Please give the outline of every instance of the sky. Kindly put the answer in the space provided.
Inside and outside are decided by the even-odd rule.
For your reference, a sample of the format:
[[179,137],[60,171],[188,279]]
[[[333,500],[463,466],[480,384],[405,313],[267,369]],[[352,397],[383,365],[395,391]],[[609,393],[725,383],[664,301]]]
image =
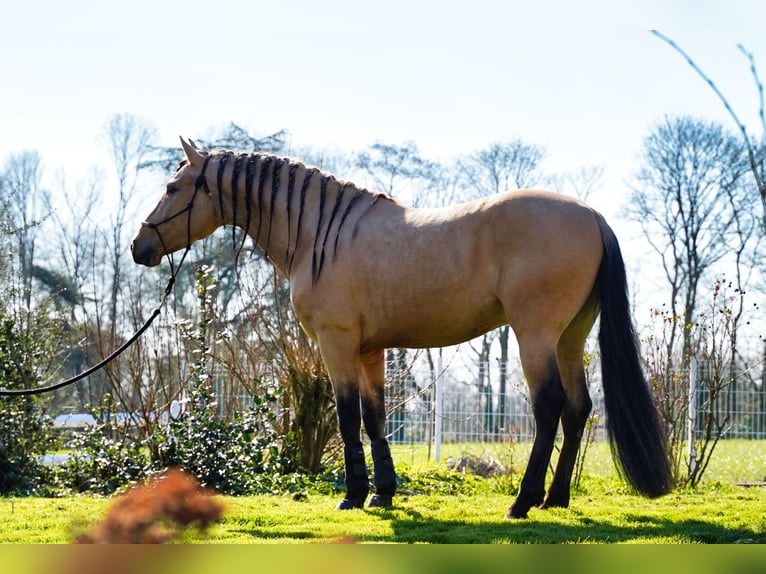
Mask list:
[[128,112],[155,125],[159,145],[176,145],[178,135],[202,139],[233,121],[259,136],[287,128],[296,147],[353,151],[377,141],[392,143],[415,142],[426,158],[447,161],[492,143],[518,139],[546,147],[545,171],[559,172],[596,164],[604,168],[603,184],[590,201],[628,235],[634,232],[620,218],[638,162],[643,138],[665,115],[688,114],[721,121],[735,128],[718,98],[681,57],[647,30],[654,27],[675,40],[719,86],[746,124],[760,136],[757,92],[746,60],[736,47],[740,43],[753,53],[766,78],[766,1],[652,0],[637,2],[578,1],[440,1],[388,0],[384,2],[321,0],[178,2],[135,0],[129,2],[28,0],[5,6],[0,30],[0,161],[21,150],[38,150],[48,179],[63,169],[71,178],[84,174],[90,165],[110,166],[104,130],[110,116]]
[[421,1],[353,2],[347,1],[217,2],[90,2],[82,0],[40,2],[32,0],[6,6],[0,30],[0,162],[11,152],[38,149],[48,170],[61,166],[75,171],[93,163],[109,165],[103,127],[112,114],[127,112],[148,120],[156,127],[161,145],[175,145],[178,135],[201,138],[233,121],[260,136],[287,128],[295,145],[355,151],[375,141],[397,143],[413,140],[426,157],[447,160],[494,142],[517,138],[547,147],[546,169],[556,171],[597,164],[605,168],[612,194],[624,194],[644,136],[666,114],[688,113],[729,121],[721,104],[681,57],[646,30],[655,27],[678,42],[723,89],[743,118],[757,128],[757,98],[746,60],[736,48],[741,43],[766,65],[766,42],[760,24],[766,20],[766,2],[644,1],[639,8],[616,2]]

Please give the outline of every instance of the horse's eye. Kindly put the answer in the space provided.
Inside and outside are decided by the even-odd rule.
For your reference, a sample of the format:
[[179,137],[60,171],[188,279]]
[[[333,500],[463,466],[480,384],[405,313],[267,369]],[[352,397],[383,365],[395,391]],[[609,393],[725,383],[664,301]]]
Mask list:
[[166,192],[169,196],[177,191],[178,191],[178,187],[172,185],[168,185],[166,189]]

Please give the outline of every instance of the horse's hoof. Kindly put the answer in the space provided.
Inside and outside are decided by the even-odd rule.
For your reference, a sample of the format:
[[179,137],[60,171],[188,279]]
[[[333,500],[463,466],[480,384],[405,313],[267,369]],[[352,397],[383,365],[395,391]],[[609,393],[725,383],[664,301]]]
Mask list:
[[516,519],[514,520],[523,519],[528,519],[528,509],[524,510],[511,506],[506,513],[504,517],[506,519]]
[[358,500],[345,498],[341,501],[340,501],[336,507],[336,510],[342,510],[359,509],[363,508],[363,500]]
[[379,508],[392,508],[392,497],[388,495],[384,495],[374,494],[369,501],[368,506],[370,508],[378,507]]
[[532,494],[520,492],[516,499],[506,513],[505,518],[518,519],[524,519],[528,517],[528,513],[531,508],[539,506],[544,502],[544,491],[540,491]]
[[561,508],[569,508],[569,499],[562,499],[548,498],[541,506],[542,509]]

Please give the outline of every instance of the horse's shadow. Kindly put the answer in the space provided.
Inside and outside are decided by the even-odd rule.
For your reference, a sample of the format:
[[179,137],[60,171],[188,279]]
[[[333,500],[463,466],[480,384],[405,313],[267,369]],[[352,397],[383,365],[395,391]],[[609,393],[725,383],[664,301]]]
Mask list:
[[[393,510],[364,510],[378,515],[390,524],[392,533],[384,535],[359,533],[349,533],[353,540],[360,543],[370,542],[415,544],[470,543],[474,544],[597,543],[616,543],[646,540],[651,541],[664,540],[669,542],[699,544],[766,543],[766,534],[755,525],[751,528],[728,528],[709,521],[693,519],[676,520],[641,514],[630,514],[629,525],[616,526],[612,523],[581,516],[576,524],[553,524],[548,521],[536,521],[533,512],[528,520],[474,521],[447,520],[426,516],[415,510],[401,507]],[[320,542],[326,541],[318,532],[306,531],[284,532],[255,528],[246,530],[253,537],[266,539],[289,538]]]
[[616,526],[611,522],[582,517],[577,524],[555,524],[535,520],[534,516],[524,520],[484,521],[467,523],[457,520],[424,519],[416,515],[411,516],[403,518],[401,513],[392,519],[393,536],[373,538],[369,540],[405,543],[481,543],[485,544],[508,543],[514,544],[555,543],[616,543],[642,540],[664,540],[681,543],[729,544],[734,543],[766,543],[766,535],[755,528],[727,528],[712,522],[701,520],[674,520],[648,515],[632,515],[630,525]]

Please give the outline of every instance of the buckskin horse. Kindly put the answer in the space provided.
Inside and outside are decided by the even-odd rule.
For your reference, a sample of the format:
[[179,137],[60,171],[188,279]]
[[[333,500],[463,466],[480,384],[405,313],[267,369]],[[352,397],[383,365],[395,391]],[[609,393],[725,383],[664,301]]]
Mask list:
[[[130,247],[135,263],[158,266],[163,256],[186,247],[224,225],[242,227],[290,283],[291,303],[304,330],[318,345],[332,381],[344,451],[346,493],[338,509],[362,508],[371,488],[361,438],[362,421],[370,441],[375,491],[367,506],[391,507],[397,479],[385,432],[384,353],[388,347],[425,348],[457,344],[508,323],[514,330],[535,420],[535,436],[526,471],[507,517],[525,518],[532,507],[568,507],[572,472],[586,421],[592,406],[585,380],[583,361],[585,340],[600,313],[599,339],[608,436],[617,469],[638,493],[654,498],[671,489],[671,473],[660,419],[642,370],[629,307],[624,260],[613,230],[599,213],[575,199],[551,192],[527,190],[509,192],[441,209],[411,209],[382,193],[371,192],[290,159],[265,154],[206,151],[181,138],[185,157],[167,184],[159,203],[143,222]],[[546,496],[544,482],[560,420],[563,439],[554,475]]]

